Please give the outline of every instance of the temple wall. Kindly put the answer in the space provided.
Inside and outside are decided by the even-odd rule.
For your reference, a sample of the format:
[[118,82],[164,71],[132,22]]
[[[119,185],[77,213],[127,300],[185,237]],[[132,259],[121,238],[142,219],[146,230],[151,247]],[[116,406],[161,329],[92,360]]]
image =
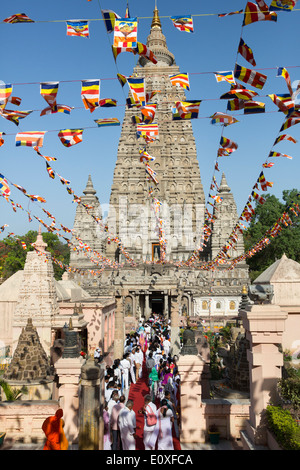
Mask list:
[[[114,339],[114,327],[115,307],[115,303],[114,299],[106,299],[106,303],[96,302],[81,302],[82,312],[84,316],[84,321],[87,322],[88,340],[88,352],[93,356],[96,347],[101,347],[103,352],[107,352],[111,349]],[[73,314],[74,304],[62,303],[60,306],[60,315],[66,316],[70,316]]]
[[229,440],[240,439],[240,431],[246,429],[246,423],[249,418],[250,400],[234,399],[203,399],[202,401],[204,425],[202,431],[202,438],[204,443],[208,438],[207,431],[212,424],[215,424],[218,428],[220,432],[220,438]]
[[44,443],[46,439],[42,427],[44,420],[50,416],[53,416],[59,407],[57,401],[29,401],[27,402],[23,401],[17,402],[0,402],[0,428],[1,432],[6,432],[5,445],[11,441],[26,443]]

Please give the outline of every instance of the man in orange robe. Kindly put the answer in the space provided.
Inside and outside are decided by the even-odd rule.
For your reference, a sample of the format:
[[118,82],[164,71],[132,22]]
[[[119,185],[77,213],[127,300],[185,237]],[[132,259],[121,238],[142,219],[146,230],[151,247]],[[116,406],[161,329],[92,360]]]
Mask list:
[[63,428],[64,422],[62,418],[63,414],[63,409],[58,409],[54,416],[50,416],[43,422],[42,429],[45,434],[47,439],[45,444],[43,450],[67,450],[68,446],[68,442],[65,435]]

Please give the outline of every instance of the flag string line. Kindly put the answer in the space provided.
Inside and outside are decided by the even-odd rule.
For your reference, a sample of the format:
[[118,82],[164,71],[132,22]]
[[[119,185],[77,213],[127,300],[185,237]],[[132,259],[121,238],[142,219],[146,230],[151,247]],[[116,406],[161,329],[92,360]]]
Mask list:
[[[98,129],[101,127],[97,126],[72,126],[72,128],[80,129],[79,128],[84,130],[87,129]],[[238,113],[234,115],[237,116],[244,116],[248,117],[251,116],[256,115],[256,113],[250,114]],[[198,119],[210,119],[213,117],[211,116],[201,116],[192,120],[195,121]],[[63,129],[52,129],[50,130],[44,130],[44,132],[59,132]],[[17,135],[19,132],[13,133],[4,133],[3,131],[3,135],[8,136]],[[266,111],[266,112],[262,114],[267,114],[278,113],[278,111]],[[177,122],[172,120],[171,120],[169,121],[165,121],[168,122]],[[177,121],[180,122],[185,121],[183,120],[181,121]],[[22,134],[24,132],[22,131],[21,131]]]
[[[21,82],[9,83],[14,86],[29,85],[39,85],[45,82]],[[189,75],[195,75],[214,74],[219,72],[217,71],[204,71],[202,72],[188,72]],[[78,79],[74,80],[58,80],[60,84],[61,83],[72,83],[81,82],[85,80],[86,79]],[[255,70],[261,70],[259,71],[266,70],[275,70],[279,68],[277,67],[273,67],[257,68],[256,66]],[[103,81],[110,80],[118,80],[118,78],[116,77],[109,77],[105,78],[101,78],[99,79]],[[300,68],[300,65],[292,65],[288,66],[285,66],[286,69],[296,68]],[[144,77],[139,77],[142,78]]]
[[[35,24],[44,23],[64,23],[70,21],[86,21],[90,22],[97,21],[105,21],[105,18],[88,18],[84,19],[82,18],[80,19],[68,19],[46,20],[32,20],[31,22],[27,21],[21,21],[13,23],[8,23],[3,20],[0,23],[5,24],[31,24],[37,23]],[[234,12],[234,15],[230,14],[233,12],[225,13],[202,13],[190,14],[190,16],[195,17],[200,17],[217,16],[221,15],[225,17],[225,16],[246,15],[250,15],[253,13],[251,12],[242,11]],[[133,18],[137,18],[139,20],[149,19],[153,19],[153,16],[133,16]],[[300,9],[294,9],[287,11],[276,11],[276,13],[289,13],[296,12],[300,11]],[[160,19],[170,19],[172,15],[159,15]]]

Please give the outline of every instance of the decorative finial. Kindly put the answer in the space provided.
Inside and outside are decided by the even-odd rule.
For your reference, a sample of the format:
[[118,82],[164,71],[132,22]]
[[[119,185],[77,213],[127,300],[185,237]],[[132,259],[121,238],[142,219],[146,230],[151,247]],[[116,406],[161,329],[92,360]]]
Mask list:
[[36,242],[32,243],[32,245],[36,250],[41,252],[45,252],[45,248],[47,247],[47,243],[45,243],[43,239],[41,230],[41,226],[39,226],[38,234],[37,237]]
[[244,295],[248,293],[247,286],[245,285],[243,285],[242,292],[243,296]]
[[159,13],[157,7],[157,6],[155,1],[155,8],[153,14],[154,12],[151,28],[156,27],[162,28],[161,27],[161,23],[158,13]]

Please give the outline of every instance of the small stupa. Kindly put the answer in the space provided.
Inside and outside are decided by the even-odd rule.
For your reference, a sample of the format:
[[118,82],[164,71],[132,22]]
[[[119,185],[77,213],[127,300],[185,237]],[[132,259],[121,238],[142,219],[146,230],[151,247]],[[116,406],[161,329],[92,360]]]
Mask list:
[[50,383],[54,382],[50,374],[50,364],[46,353],[41,343],[37,330],[34,326],[31,318],[28,318],[26,327],[22,329],[15,352],[14,352],[12,360],[2,378],[11,386],[16,386],[25,385],[29,393],[24,395],[23,399],[28,400],[36,399],[34,400],[49,399],[51,394],[51,388]]

